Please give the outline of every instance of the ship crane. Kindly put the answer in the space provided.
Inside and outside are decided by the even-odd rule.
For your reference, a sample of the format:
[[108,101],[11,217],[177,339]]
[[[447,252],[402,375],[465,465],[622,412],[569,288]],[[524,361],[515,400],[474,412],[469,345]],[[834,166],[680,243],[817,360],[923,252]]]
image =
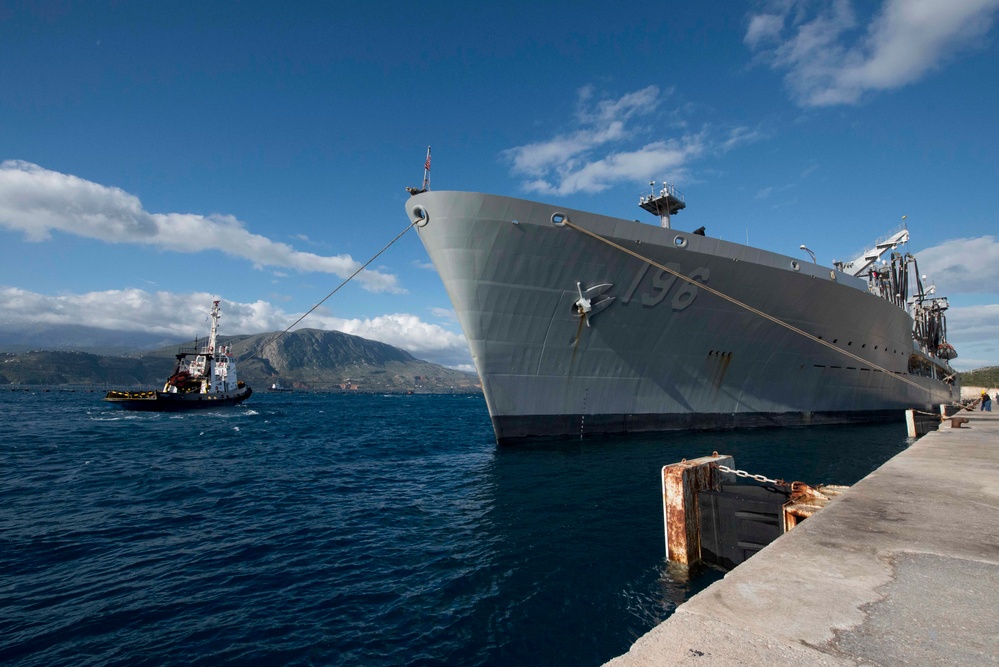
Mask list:
[[685,208],[685,204],[683,196],[674,186],[664,181],[658,196],[654,191],[656,181],[650,181],[650,187],[653,191],[649,195],[640,197],[639,205],[643,209],[660,217],[661,227],[670,229],[670,216]]
[[874,247],[863,252],[860,256],[849,262],[833,262],[835,268],[849,275],[860,276],[886,252],[890,251],[909,240],[908,230],[904,229],[876,243]]

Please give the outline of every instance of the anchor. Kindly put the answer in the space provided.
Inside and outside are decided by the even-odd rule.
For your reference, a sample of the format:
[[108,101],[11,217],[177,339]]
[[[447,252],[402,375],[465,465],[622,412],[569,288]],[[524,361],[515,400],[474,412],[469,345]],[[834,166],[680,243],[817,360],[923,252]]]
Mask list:
[[579,297],[574,303],[576,310],[586,323],[586,327],[591,327],[590,322],[594,316],[608,307],[617,297],[601,296],[614,285],[606,283],[593,286],[584,291],[581,286],[581,282],[577,280],[576,284]]

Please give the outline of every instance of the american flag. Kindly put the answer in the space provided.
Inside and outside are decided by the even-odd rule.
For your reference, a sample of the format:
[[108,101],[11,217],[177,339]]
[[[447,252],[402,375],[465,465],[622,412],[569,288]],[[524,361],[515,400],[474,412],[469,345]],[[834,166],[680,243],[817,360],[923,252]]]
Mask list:
[[428,154],[425,163],[425,170],[430,170],[431,168],[431,157],[429,149],[428,150]]

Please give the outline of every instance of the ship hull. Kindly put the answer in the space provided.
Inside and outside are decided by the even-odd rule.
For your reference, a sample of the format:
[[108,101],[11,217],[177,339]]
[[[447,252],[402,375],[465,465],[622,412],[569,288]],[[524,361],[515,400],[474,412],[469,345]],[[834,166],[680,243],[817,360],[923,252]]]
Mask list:
[[245,387],[237,392],[226,394],[176,393],[155,391],[137,392],[126,392],[112,391],[107,394],[104,400],[121,409],[136,411],[174,412],[207,409],[236,405],[249,398],[252,393],[251,387]]
[[[498,442],[534,437],[853,422],[900,418],[905,408],[933,410],[954,400],[956,388],[942,379],[953,372],[945,361],[931,358],[912,344],[912,319],[904,310],[867,291],[865,281],[828,268],[722,240],[535,202],[475,193],[427,192],[410,198],[407,209],[430,256],[443,281],[464,332],[481,382]],[[575,305],[584,295],[593,307],[584,321]],[[825,342],[818,342],[764,317],[762,312]],[[615,247],[572,228],[579,226],[621,247]],[[691,284],[658,267],[667,267],[693,280]],[[743,305],[708,292],[708,286]]]

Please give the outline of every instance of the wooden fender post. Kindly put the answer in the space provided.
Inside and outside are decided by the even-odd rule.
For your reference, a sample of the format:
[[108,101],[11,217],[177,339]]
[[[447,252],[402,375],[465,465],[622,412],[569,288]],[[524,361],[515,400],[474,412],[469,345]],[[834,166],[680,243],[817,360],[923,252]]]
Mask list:
[[663,506],[667,556],[669,561],[692,566],[701,560],[699,520],[699,508],[697,502],[697,493],[702,490],[717,490],[726,476],[716,469],[719,464],[734,469],[734,459],[731,455],[714,455],[664,466],[662,472]]

